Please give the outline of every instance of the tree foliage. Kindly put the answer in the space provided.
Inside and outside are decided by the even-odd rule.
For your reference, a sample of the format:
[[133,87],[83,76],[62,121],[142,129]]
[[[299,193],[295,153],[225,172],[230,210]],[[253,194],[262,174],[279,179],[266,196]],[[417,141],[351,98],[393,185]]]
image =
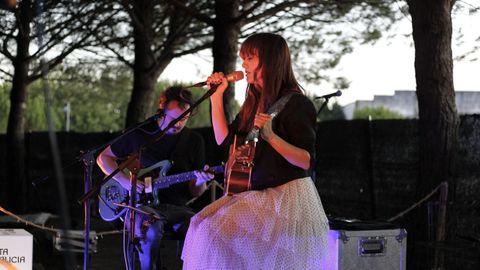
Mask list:
[[[54,121],[56,130],[64,130],[66,118],[65,106],[70,103],[71,109],[70,119],[71,123],[70,130],[77,132],[117,131],[122,129],[126,106],[129,96],[128,82],[132,81],[129,73],[112,67],[106,70],[87,70],[84,65],[81,69],[77,67],[66,67],[62,66],[50,72],[50,89],[53,99],[52,117]],[[47,120],[45,114],[45,103],[42,82],[36,81],[29,86],[29,94],[27,101],[25,131],[47,131]],[[8,105],[3,102],[5,92],[0,97],[0,111],[5,110]],[[5,130],[5,126],[2,121],[0,128],[1,132]],[[3,88],[8,85],[4,83]]]
[[[105,1],[111,3],[110,10],[106,12],[111,17],[111,21],[106,27],[90,30],[92,35],[103,45],[96,49],[96,57],[112,58],[112,56],[132,69],[133,76],[131,96],[128,105],[128,109],[126,117],[126,124],[130,125],[145,118],[152,109],[150,102],[154,95],[156,82],[162,72],[174,58],[189,54],[210,47],[211,33],[203,22],[193,21],[191,17],[183,11],[165,1],[157,0],[127,0],[125,1]],[[93,5],[103,5],[104,1],[92,2]]]
[[[63,65],[51,71],[49,78],[51,91],[53,96],[53,118],[56,130],[65,130],[66,116],[65,110],[67,103],[70,103],[70,131],[83,133],[108,131],[115,132],[123,129],[127,106],[129,99],[132,79],[131,70],[122,65],[115,66],[111,65],[106,66],[99,70],[99,66],[95,65],[88,66],[84,64],[80,66],[74,65],[67,66]],[[29,86],[29,95],[27,99],[26,121],[25,128],[26,132],[47,130],[47,121],[45,115],[45,104],[42,84],[38,81]],[[186,125],[193,128],[211,126],[209,100],[201,103]],[[161,81],[156,84],[154,98],[150,101],[152,109],[148,114],[153,115],[158,107],[158,101],[160,93],[169,86],[180,84],[185,84],[180,82]],[[4,115],[8,115],[9,105],[8,94],[10,83],[5,83],[0,86],[0,112]],[[195,101],[204,94],[205,89],[191,89]],[[5,133],[7,123],[6,118],[0,118],[0,133]]]
[[[59,1],[49,0],[40,1],[30,0],[21,0],[15,9],[8,11],[0,11],[0,23],[2,27],[0,31],[0,55],[14,65],[3,65],[0,70],[3,75],[3,79],[9,81],[13,80],[15,69],[15,63],[26,61],[29,65],[28,70],[27,84],[41,77],[42,66],[39,59],[45,59],[47,69],[52,69],[61,62],[76,49],[98,45],[84,28],[84,24],[89,24],[92,30],[99,30],[109,19],[100,15],[105,9],[95,8],[80,1],[63,0]],[[28,49],[23,59],[19,57],[20,50]]]
[[7,83],[2,83],[4,84],[0,84],[0,116],[1,114],[0,121],[0,133],[5,133],[6,131],[7,122],[8,118],[6,117],[8,114],[10,107],[9,95],[9,91],[11,86]]
[[[379,37],[382,30],[387,29],[396,18],[389,3],[380,1],[370,2],[340,1],[296,0],[276,0],[272,1],[252,0],[234,0],[230,1],[220,0],[203,2],[195,1],[191,3],[175,0],[166,0],[184,11],[189,15],[213,28],[212,52],[214,60],[213,71],[231,72],[235,69],[237,58],[238,43],[246,37],[256,32],[272,32],[282,34],[291,46],[296,69],[303,81],[312,82],[317,82],[330,79],[323,71],[337,65],[342,55],[351,52],[353,42],[370,42]],[[227,121],[232,121],[233,115],[229,108],[234,96],[234,90],[232,85],[229,90],[225,92],[224,99]],[[207,8],[199,8],[199,2]],[[352,25],[359,26],[352,31]]]
[[371,118],[372,120],[389,119],[402,119],[404,118],[400,113],[396,112],[384,107],[385,106],[380,106],[376,107],[367,107],[359,109],[356,109],[353,113],[353,119],[367,119]]
[[0,10],[0,55],[2,64],[9,63],[0,67],[0,73],[11,83],[9,111],[8,115],[6,153],[9,158],[7,162],[7,178],[11,182],[3,185],[5,190],[9,190],[6,206],[12,206],[12,210],[25,211],[27,207],[24,195],[27,190],[25,178],[25,148],[24,144],[25,122],[27,103],[27,87],[34,81],[45,75],[46,71],[56,66],[75,50],[92,44],[91,36],[83,29],[85,19],[93,28],[97,28],[109,18],[93,21],[92,18],[98,18],[95,13],[102,11],[98,9],[93,9],[83,1],[77,0],[72,1],[68,0],[21,0],[13,9],[6,11]]
[[[345,118],[345,114],[344,114],[342,106],[336,102],[335,102],[328,106],[320,112],[317,117],[317,121],[319,122],[323,121],[336,120],[344,120]],[[318,109],[317,112],[318,113]]]

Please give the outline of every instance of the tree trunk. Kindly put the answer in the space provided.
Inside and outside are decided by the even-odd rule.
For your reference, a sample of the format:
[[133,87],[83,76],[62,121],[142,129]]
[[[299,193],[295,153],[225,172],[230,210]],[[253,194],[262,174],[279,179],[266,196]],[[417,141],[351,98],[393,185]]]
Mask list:
[[456,109],[453,81],[453,71],[451,43],[452,27],[451,14],[452,1],[446,0],[427,0],[422,1],[409,1],[410,11],[412,15],[413,35],[415,46],[415,63],[418,105],[419,109],[420,163],[419,195],[425,195],[443,181],[447,181],[454,186],[455,166],[455,159],[459,121]]
[[[238,50],[238,39],[240,32],[241,25],[231,20],[238,16],[239,0],[217,0],[215,3],[215,11],[216,17],[214,23],[214,38],[212,48],[212,52],[214,60],[214,72],[221,71],[227,74],[235,70]],[[224,105],[226,118],[229,123],[234,119],[235,89],[234,84],[230,84],[229,87],[224,94]]]
[[152,109],[155,85],[159,75],[160,75],[173,58],[168,55],[161,59],[156,59],[153,50],[153,32],[152,28],[153,22],[153,1],[148,0],[144,1],[133,1],[136,20],[133,24],[135,60],[133,74],[134,76],[132,93],[127,111],[126,122],[127,127],[143,120],[152,113]]
[[[459,121],[456,109],[453,81],[453,65],[451,45],[452,29],[451,12],[454,0],[408,0],[408,4],[412,18],[413,36],[415,47],[415,64],[419,118],[419,177],[417,183],[417,195],[418,199],[422,198],[442,182],[446,180],[451,188],[451,197],[454,193],[455,187],[455,169],[458,129]],[[418,222],[414,236],[416,241],[428,240],[426,215],[424,208],[419,211]]]
[[7,207],[13,211],[22,213],[25,212],[27,205],[27,190],[25,172],[25,119],[28,77],[28,71],[30,62],[29,58],[30,30],[30,24],[32,21],[32,6],[30,1],[23,1],[19,7],[21,16],[17,16],[18,32],[16,39],[17,53],[13,61],[14,71],[10,96],[10,108],[8,120],[6,141],[7,139],[6,149],[8,192],[7,199],[8,203]]

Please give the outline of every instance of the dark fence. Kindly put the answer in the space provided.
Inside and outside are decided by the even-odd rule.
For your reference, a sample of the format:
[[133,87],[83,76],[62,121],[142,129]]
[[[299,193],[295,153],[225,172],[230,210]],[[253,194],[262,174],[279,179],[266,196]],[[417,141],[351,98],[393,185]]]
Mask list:
[[[417,120],[355,120],[321,122],[317,128],[316,185],[327,213],[332,216],[354,218],[365,220],[377,219],[384,220],[390,218],[415,203],[415,191],[418,175],[418,137]],[[463,269],[475,269],[480,263],[478,257],[480,233],[480,157],[480,114],[461,117],[458,154],[456,194],[450,194],[447,217],[453,225],[454,230],[449,232],[449,239],[456,239],[455,245],[434,246],[430,243],[423,243],[424,249],[441,249],[453,255],[447,258],[447,263],[454,265],[462,262]],[[30,213],[41,212],[59,213],[59,201],[53,177],[53,166],[47,133],[27,133],[26,138],[26,173],[28,182],[37,184],[28,186],[28,208]],[[75,220],[82,221],[83,209],[77,201],[84,192],[83,165],[78,159],[81,152],[103,144],[118,135],[114,133],[93,133],[85,134],[60,132],[58,138],[71,213]],[[216,146],[211,128],[196,129],[205,137],[207,160],[208,164],[217,165],[225,160],[226,153]],[[428,217],[417,216],[412,212],[397,220],[398,224],[408,230],[412,220]],[[198,210],[210,201],[210,194],[204,194],[194,205]],[[0,156],[1,177],[5,180],[5,150]],[[93,176],[95,184],[104,177],[95,165]],[[0,134],[0,145],[4,150],[5,136]]]

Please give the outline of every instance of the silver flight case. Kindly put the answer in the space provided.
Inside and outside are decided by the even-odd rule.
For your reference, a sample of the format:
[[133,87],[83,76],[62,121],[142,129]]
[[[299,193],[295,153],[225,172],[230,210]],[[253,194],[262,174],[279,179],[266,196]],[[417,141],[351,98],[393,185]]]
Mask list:
[[363,226],[359,230],[352,228],[346,229],[332,228],[329,233],[329,241],[328,268],[332,270],[348,270],[352,269],[359,270],[406,270],[406,257],[407,233],[405,229],[397,228],[387,228],[379,229],[374,226],[370,230],[367,226]]

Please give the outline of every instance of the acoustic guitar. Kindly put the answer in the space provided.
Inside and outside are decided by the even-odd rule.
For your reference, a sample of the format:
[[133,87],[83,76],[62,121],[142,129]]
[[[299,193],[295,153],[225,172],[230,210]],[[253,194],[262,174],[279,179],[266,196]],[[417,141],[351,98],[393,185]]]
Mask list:
[[224,195],[231,195],[252,189],[251,188],[251,176],[254,164],[253,163],[255,152],[256,142],[259,140],[256,138],[252,140],[244,141],[235,135],[234,142],[230,145],[229,156],[226,166],[225,174]]
[[[251,178],[254,165],[255,148],[259,137],[260,132],[259,128],[255,127],[248,133],[244,141],[240,139],[237,135],[234,136],[234,140],[229,149],[229,153],[225,171],[224,191],[224,195],[230,196],[234,194],[249,190],[251,189]],[[275,102],[267,112],[272,118],[272,119],[277,116],[287,103],[293,94],[294,93],[289,93]]]

